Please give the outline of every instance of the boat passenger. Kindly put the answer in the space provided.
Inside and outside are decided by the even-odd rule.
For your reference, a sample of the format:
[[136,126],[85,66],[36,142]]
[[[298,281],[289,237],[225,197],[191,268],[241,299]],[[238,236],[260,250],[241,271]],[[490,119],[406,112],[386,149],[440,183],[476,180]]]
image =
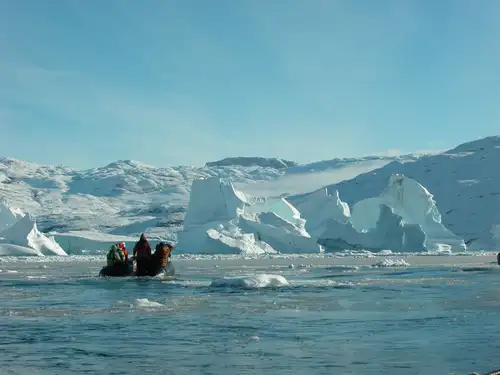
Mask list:
[[135,245],[133,251],[133,256],[135,257],[136,261],[137,268],[136,273],[137,276],[146,276],[148,273],[149,264],[151,256],[151,248],[144,234],[141,234],[139,241]]
[[120,245],[121,244],[113,244],[110,249],[107,255],[107,265],[109,266],[113,266],[126,265],[128,260],[128,256],[122,249]]
[[155,252],[152,257],[151,262],[151,274],[156,275],[162,272],[166,271],[167,266],[171,257],[171,254],[174,248],[170,243],[161,242],[155,246]]

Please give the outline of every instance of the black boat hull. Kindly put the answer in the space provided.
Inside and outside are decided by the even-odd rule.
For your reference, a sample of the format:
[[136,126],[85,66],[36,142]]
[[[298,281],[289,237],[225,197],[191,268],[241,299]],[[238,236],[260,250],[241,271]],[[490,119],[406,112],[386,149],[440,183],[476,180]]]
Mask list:
[[[136,276],[134,270],[133,263],[129,263],[128,265],[122,266],[123,265],[106,266],[101,269],[99,276],[110,277],[125,277]],[[166,276],[175,276],[175,269],[172,263],[170,262],[165,269],[150,270],[146,276],[157,276],[163,274]]]

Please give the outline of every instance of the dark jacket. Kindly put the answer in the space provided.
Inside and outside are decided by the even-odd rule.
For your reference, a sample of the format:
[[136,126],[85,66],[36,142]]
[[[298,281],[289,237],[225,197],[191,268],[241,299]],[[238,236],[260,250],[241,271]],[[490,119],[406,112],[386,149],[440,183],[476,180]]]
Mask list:
[[151,248],[147,240],[141,238],[135,245],[133,250],[133,254],[136,258],[139,261],[144,260],[148,260],[151,256]]

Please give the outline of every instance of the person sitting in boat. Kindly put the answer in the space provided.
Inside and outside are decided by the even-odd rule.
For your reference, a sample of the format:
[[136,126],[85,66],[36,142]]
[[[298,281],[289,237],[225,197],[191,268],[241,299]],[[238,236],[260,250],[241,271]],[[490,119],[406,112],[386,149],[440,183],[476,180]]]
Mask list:
[[149,263],[151,256],[151,248],[144,234],[141,234],[139,241],[135,245],[133,251],[133,255],[136,260],[136,268],[137,266],[136,272],[137,276],[144,276],[148,274]]
[[126,265],[128,262],[128,254],[125,254],[127,253],[123,251],[121,244],[116,244],[112,245],[107,255],[107,265],[110,266],[117,266]]
[[174,248],[170,243],[161,242],[155,246],[155,252],[152,257],[151,260],[150,272],[152,275],[156,275],[162,272],[166,271],[167,266],[171,257],[171,254]]
[[126,249],[126,244],[124,242],[120,242],[122,243],[119,243],[119,246],[125,256],[125,264],[128,264],[129,262],[129,255],[127,250]]

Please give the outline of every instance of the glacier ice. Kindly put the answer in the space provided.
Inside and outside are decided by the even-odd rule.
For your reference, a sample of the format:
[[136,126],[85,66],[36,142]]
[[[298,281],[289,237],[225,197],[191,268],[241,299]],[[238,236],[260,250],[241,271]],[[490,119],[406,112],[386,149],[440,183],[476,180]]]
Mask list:
[[241,216],[238,223],[241,230],[248,233],[252,233],[256,236],[258,240],[263,241],[268,244],[274,249],[282,253],[318,253],[323,251],[322,247],[318,244],[316,239],[310,237],[308,234],[293,226],[294,225],[273,213],[264,213],[254,216],[252,220]]
[[[35,250],[38,255],[67,255],[60,245],[51,237],[46,236],[38,230],[35,219],[30,213],[21,218],[13,225],[9,227],[0,233],[1,240],[0,241],[5,244],[15,245]],[[17,251],[12,255],[18,255]],[[12,248],[10,249],[15,251],[16,249]]]
[[356,203],[353,207],[351,219],[354,226],[358,231],[367,230],[374,227],[376,223],[375,219],[380,216],[380,208],[382,204],[391,207],[395,214],[401,216],[405,223],[419,225],[427,236],[428,247],[436,249],[442,244],[448,245],[452,251],[460,251],[465,249],[465,245],[463,240],[454,234],[442,224],[441,215],[431,193],[426,188],[416,181],[401,174],[393,174],[389,179],[387,188],[377,197],[368,198]]
[[274,202],[291,221],[285,219],[274,213],[262,212],[262,207],[252,210],[251,206],[243,193],[235,189],[231,182],[216,177],[194,180],[183,229],[178,235],[177,252],[196,253],[231,253],[258,254],[278,252],[319,252],[322,248],[307,233],[304,228],[304,223],[296,209],[285,201],[278,200]]
[[313,236],[318,237],[323,234],[325,230],[324,226],[326,221],[332,219],[339,223],[346,224],[350,221],[350,210],[348,204],[340,200],[338,191],[337,190],[333,196],[325,189],[320,189],[310,194],[306,199],[296,206],[302,216],[306,221],[305,227],[309,234]]
[[178,233],[178,241],[176,245],[176,253],[237,254],[241,253],[254,255],[273,251],[268,245],[257,240],[253,234],[242,233],[236,225],[239,217],[243,212],[248,203],[243,193],[236,190],[231,182],[217,177],[210,177],[193,181],[187,210],[184,222],[184,229]]
[[244,208],[248,203],[244,194],[236,190],[231,182],[223,180],[217,177],[198,179],[193,181],[187,210],[184,221],[185,228],[188,228],[209,222],[220,222],[229,221],[235,218],[240,214],[244,212]]
[[320,189],[297,200],[296,205],[306,221],[305,228],[313,237],[317,237],[320,243],[325,246],[326,251],[332,251],[356,248],[376,250],[388,249],[398,251],[418,252],[422,251],[443,249],[443,244],[454,251],[465,250],[463,241],[442,225],[440,214],[430,193],[420,183],[395,173],[389,180],[388,188],[383,191],[380,196],[365,199],[355,204],[351,213],[347,204],[341,200],[337,189],[333,195],[326,189]]

